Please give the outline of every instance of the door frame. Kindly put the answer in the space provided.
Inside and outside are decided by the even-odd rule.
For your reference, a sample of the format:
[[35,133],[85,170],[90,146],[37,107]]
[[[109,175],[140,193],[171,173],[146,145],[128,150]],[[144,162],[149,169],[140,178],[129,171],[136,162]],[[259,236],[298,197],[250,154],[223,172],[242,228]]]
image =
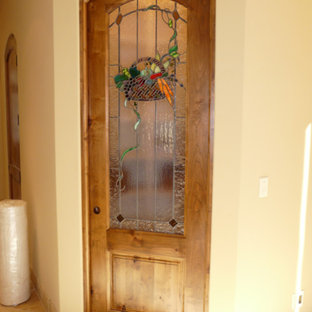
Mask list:
[[[87,35],[87,7],[90,0],[80,0],[80,74],[81,118],[81,167],[82,189],[82,224],[83,246],[83,267],[84,311],[91,312],[91,290],[90,261],[90,242],[89,238],[90,230],[89,223],[90,219],[89,194],[89,132],[88,134],[89,123],[88,112],[89,112],[88,89],[88,72]],[[208,195],[209,221],[208,219],[210,231],[211,232],[212,190],[213,188],[213,158],[214,132],[215,80],[215,34],[216,12],[216,0],[205,0],[209,1],[210,11],[208,16],[210,28],[209,39],[209,53],[206,54],[210,65],[209,80],[209,117],[210,125],[209,130],[208,145],[209,151],[208,155],[209,161],[209,171]],[[208,260],[210,261],[211,239],[211,234],[207,232],[208,254]],[[205,312],[208,312],[209,288],[206,291],[206,299]],[[191,8],[192,0],[188,0]],[[209,270],[210,272],[210,262],[209,264]]]

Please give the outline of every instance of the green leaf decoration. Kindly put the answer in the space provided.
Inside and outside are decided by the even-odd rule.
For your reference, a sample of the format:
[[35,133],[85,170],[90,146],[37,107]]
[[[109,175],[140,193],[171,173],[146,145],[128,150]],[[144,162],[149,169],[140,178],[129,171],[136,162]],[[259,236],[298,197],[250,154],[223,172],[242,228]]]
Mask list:
[[145,9],[146,11],[149,10],[156,8],[157,8],[157,5],[151,5]]
[[159,61],[160,61],[160,53],[158,51],[155,58]]
[[175,39],[177,36],[177,32],[175,29],[173,36],[171,37],[169,42],[172,42],[174,39],[175,41]]
[[154,62],[151,66],[151,69],[154,73],[157,65],[155,63]]
[[131,78],[131,75],[128,69],[127,68],[123,68],[122,73],[123,71],[123,74],[129,78]]
[[173,27],[173,23],[172,19],[169,19],[168,25],[171,29]]
[[121,74],[123,75],[118,75],[114,77],[114,82],[115,80],[116,85],[120,82],[122,82],[129,79],[128,78],[125,74]]
[[119,90],[123,85],[123,82],[121,81],[117,83],[116,86]]
[[131,67],[129,71],[131,75],[132,78],[134,78],[140,75],[140,71],[136,68],[138,67]]
[[174,46],[169,49],[169,52],[170,56],[173,52],[177,52],[178,48],[178,46],[176,45]]
[[179,53],[175,52],[174,52],[170,54],[173,58],[177,58],[181,55]]

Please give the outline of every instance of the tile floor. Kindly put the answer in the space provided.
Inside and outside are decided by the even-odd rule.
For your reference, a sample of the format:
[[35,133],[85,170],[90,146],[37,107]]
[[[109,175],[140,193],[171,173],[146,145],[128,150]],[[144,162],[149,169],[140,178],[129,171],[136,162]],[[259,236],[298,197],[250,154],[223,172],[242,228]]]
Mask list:
[[15,307],[8,307],[0,305],[0,312],[19,312],[17,311],[24,312],[45,312],[45,311],[40,301],[36,292],[33,292],[31,297],[30,300],[25,303],[22,304]]

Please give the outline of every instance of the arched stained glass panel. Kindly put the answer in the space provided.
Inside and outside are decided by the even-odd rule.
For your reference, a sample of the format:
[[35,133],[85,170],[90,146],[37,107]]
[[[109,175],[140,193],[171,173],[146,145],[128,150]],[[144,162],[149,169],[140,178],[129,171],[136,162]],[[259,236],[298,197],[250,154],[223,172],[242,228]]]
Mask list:
[[110,156],[110,227],[145,231],[184,234],[184,195],[185,173],[185,132],[187,76],[186,72],[187,46],[187,9],[174,1],[154,0],[135,0],[127,3],[114,10],[109,16],[109,96],[110,120],[109,124]]

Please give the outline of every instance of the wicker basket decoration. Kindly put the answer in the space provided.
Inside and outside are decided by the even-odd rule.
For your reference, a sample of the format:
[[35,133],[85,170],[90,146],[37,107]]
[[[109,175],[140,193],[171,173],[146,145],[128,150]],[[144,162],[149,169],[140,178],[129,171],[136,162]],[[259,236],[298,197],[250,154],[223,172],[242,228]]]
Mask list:
[[[130,67],[129,69],[125,68],[122,70],[122,74],[117,75],[114,79],[117,87],[119,88],[121,92],[124,92],[125,96],[128,101],[154,101],[161,100],[166,98],[171,105],[173,105],[173,99],[172,101],[173,94],[172,89],[177,81],[174,77],[174,75],[169,75],[169,67],[171,63],[175,62],[173,58],[168,55],[169,59],[163,64],[158,54],[156,58],[146,57],[141,58]],[[166,71],[165,65],[167,69]]]
[[[161,100],[166,98],[166,94],[163,90],[164,85],[171,97],[173,95],[171,90],[172,86],[172,82],[168,78],[168,73],[163,65],[160,61],[155,58],[145,57],[140,59],[130,67],[129,73],[130,71],[131,78],[123,82],[124,86],[123,90],[128,101],[152,101]],[[151,68],[154,63],[159,70],[160,68],[160,73],[153,73]],[[144,65],[143,74],[141,75],[141,71],[139,71],[140,65]],[[150,72],[149,76],[144,73]]]

